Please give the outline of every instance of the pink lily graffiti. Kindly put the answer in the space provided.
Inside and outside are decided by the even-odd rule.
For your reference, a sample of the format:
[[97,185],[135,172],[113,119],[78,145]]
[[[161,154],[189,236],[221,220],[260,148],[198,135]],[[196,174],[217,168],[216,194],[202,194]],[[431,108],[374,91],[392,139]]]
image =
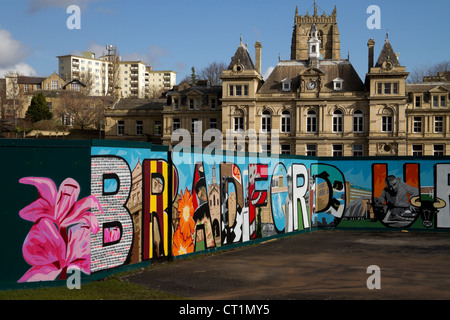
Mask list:
[[80,186],[74,179],[70,178],[65,179],[58,189],[51,179],[40,177],[26,177],[19,180],[20,183],[35,186],[39,193],[38,198],[18,213],[24,219],[35,223],[32,227],[24,242],[22,249],[24,260],[32,266],[17,282],[48,281],[66,278],[68,269],[76,268],[90,275],[90,233],[96,234],[99,229],[98,221],[95,215],[89,211],[93,207],[103,212],[100,205],[95,196],[89,196],[77,201],[80,191]]

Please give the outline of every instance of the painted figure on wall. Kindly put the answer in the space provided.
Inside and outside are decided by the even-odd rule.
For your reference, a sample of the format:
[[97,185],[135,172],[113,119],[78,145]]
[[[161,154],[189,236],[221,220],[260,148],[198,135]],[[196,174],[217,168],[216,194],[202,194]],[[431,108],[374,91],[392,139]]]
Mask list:
[[391,215],[385,218],[390,221],[394,220],[403,221],[410,221],[416,217],[417,213],[414,207],[410,204],[409,200],[410,196],[413,197],[417,196],[419,192],[417,188],[410,186],[397,177],[390,175],[385,180],[386,186],[379,197],[374,198],[375,211],[379,213],[383,212],[385,215]]

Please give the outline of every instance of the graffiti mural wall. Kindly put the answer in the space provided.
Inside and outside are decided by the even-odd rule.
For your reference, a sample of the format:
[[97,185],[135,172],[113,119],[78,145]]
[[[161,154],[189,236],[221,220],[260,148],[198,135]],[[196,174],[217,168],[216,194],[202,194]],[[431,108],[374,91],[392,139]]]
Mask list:
[[182,155],[150,144],[103,141],[81,142],[44,142],[26,141],[20,142],[5,140],[1,144],[3,168],[10,168],[4,172],[1,196],[4,204],[1,215],[7,231],[2,234],[2,252],[4,257],[0,277],[0,283],[5,285],[62,280],[74,269],[80,270],[86,279],[103,271],[168,257],[181,257],[191,253],[224,248],[233,244],[246,244],[255,240],[294,232],[311,231],[321,227],[334,228],[365,228],[428,230],[450,230],[450,158],[323,158],[292,156],[264,157],[254,154],[204,155],[201,150],[190,150]]

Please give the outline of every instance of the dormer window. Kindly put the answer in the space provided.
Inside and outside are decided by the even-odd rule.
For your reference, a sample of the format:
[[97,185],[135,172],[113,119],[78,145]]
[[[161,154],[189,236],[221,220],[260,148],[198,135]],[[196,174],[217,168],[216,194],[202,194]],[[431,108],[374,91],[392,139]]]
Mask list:
[[291,85],[292,81],[289,79],[286,78],[282,80],[282,91],[285,92],[291,91]]
[[333,80],[334,88],[335,91],[342,91],[343,89],[343,79],[339,78],[337,78]]

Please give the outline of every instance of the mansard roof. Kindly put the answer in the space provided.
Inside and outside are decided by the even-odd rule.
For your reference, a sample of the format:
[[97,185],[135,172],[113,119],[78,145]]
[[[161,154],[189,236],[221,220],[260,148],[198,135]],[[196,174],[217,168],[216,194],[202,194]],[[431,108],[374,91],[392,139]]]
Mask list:
[[232,70],[234,65],[239,65],[239,64],[243,66],[245,70],[254,70],[255,68],[254,64],[252,60],[249,52],[246,45],[241,42],[234,55],[232,58],[230,63],[228,67],[228,70]]
[[130,98],[121,98],[113,107],[112,109],[117,110],[160,110],[162,111],[166,101],[165,99],[152,99]]
[[281,83],[283,79],[287,78],[292,80],[292,90],[297,90],[300,86],[300,75],[305,73],[309,69],[313,72],[317,73],[317,69],[320,70],[323,77],[323,85],[322,92],[334,92],[334,87],[333,80],[337,78],[343,79],[344,83],[344,87],[343,91],[365,91],[364,85],[351,63],[347,60],[340,59],[338,60],[326,60],[320,61],[318,69],[309,67],[308,61],[298,60],[294,60],[280,61],[258,92],[262,94],[280,93],[282,89]]
[[384,62],[389,60],[392,64],[393,67],[399,67],[401,66],[398,60],[397,55],[394,51],[388,39],[386,39],[385,43],[382,49],[378,59],[375,65],[375,67],[382,67],[382,66]]

